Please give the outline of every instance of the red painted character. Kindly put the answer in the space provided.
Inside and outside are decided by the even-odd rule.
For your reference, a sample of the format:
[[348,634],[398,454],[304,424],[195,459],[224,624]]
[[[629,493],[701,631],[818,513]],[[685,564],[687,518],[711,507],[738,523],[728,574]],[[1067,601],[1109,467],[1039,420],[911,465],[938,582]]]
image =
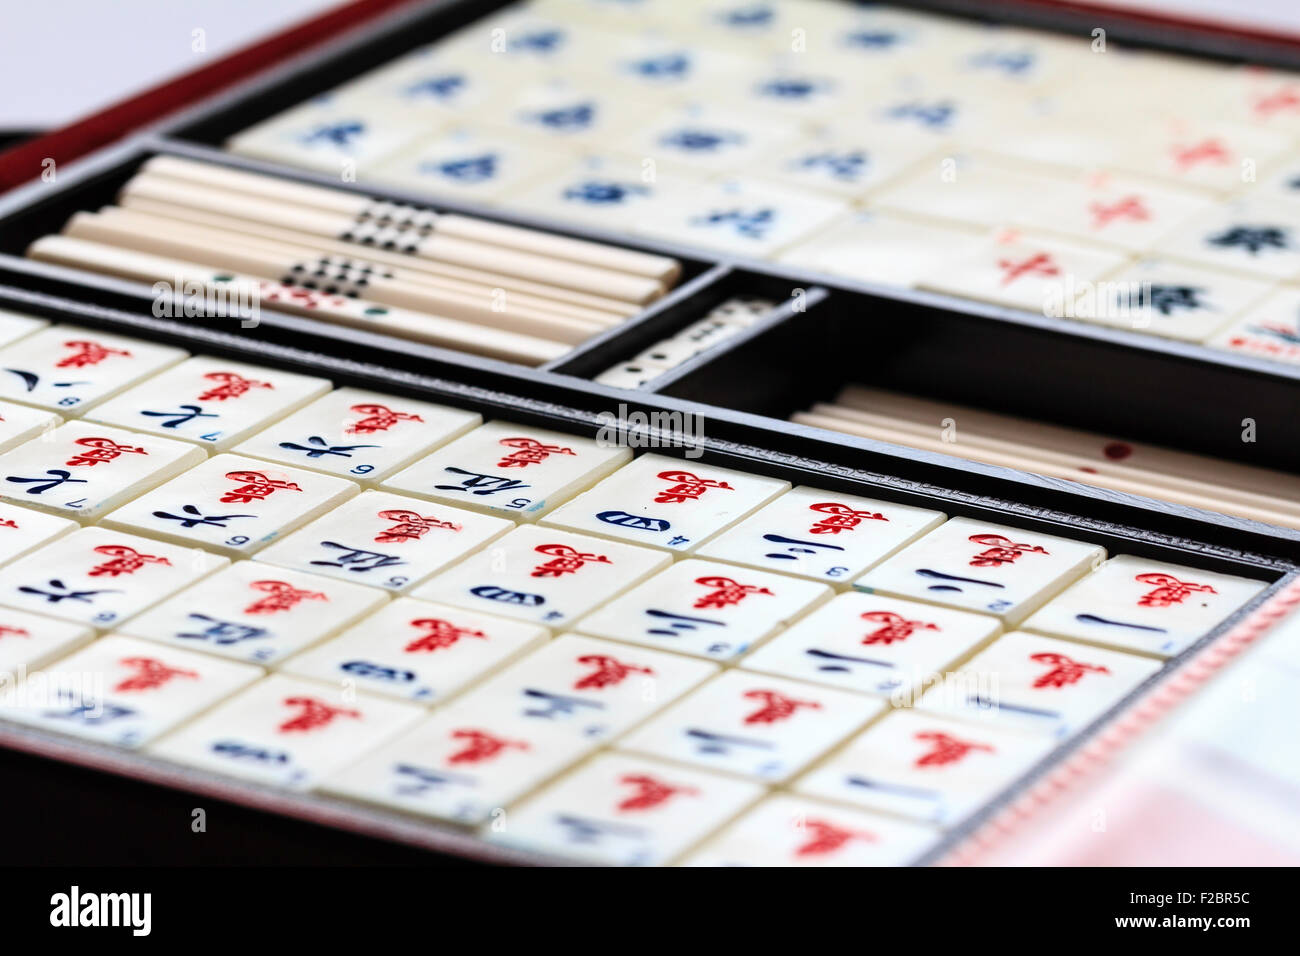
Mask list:
[[19,525],[11,519],[0,519],[0,527],[13,529],[15,530],[19,530]]
[[865,636],[861,643],[865,645],[882,644],[889,645],[896,641],[903,641],[918,630],[942,630],[933,623],[909,620],[896,613],[887,611],[872,611],[861,614],[863,620],[881,624],[882,626]]
[[1033,553],[1046,555],[1050,553],[1038,545],[1016,543],[1001,535],[993,534],[979,534],[970,536],[968,540],[976,544],[984,546],[988,549],[978,554],[969,562],[971,566],[982,567],[997,567],[1015,562],[1022,554]]
[[96,342],[87,340],[74,340],[63,343],[66,348],[74,349],[73,352],[56,363],[55,368],[79,368],[93,366],[112,356],[131,357],[130,351],[110,348],[103,346]]
[[774,595],[770,589],[753,585],[743,585],[728,577],[722,576],[705,576],[696,579],[695,583],[715,590],[697,599],[693,606],[696,609],[721,608],[738,604],[750,594]]
[[24,628],[0,624],[0,638],[7,636],[30,638],[30,633]]
[[170,667],[159,660],[147,657],[129,657],[119,661],[123,666],[135,669],[136,673],[129,677],[125,678],[114,687],[115,692],[134,692],[155,689],[180,676],[188,679],[198,679],[200,675],[194,671]]
[[1254,111],[1259,118],[1267,118],[1280,111],[1300,109],[1300,91],[1293,87],[1287,87],[1269,94],[1261,95],[1256,97],[1253,104]]
[[296,588],[287,582],[272,580],[262,580],[250,583],[249,587],[267,594],[245,608],[242,613],[251,615],[270,614],[289,610],[305,600],[328,601],[329,597],[325,593]]
[[574,689],[599,689],[620,684],[632,673],[654,675],[653,669],[636,665],[624,663],[609,655],[593,654],[577,657],[576,662],[583,665],[594,666],[594,671],[575,682]]
[[278,729],[280,733],[307,732],[325,727],[338,717],[361,718],[362,714],[357,710],[335,707],[311,697],[290,697],[283,700],[284,706],[301,709],[298,714],[279,725]]
[[535,552],[553,556],[551,560],[535,567],[529,576],[536,577],[560,577],[566,574],[575,573],[588,563],[600,563],[609,565],[613,563],[608,557],[592,553],[580,552],[570,546],[559,544],[548,544],[534,547]]
[[350,411],[360,414],[362,418],[345,429],[345,434],[370,434],[385,431],[402,421],[424,422],[419,415],[394,411],[382,404],[359,404],[350,407]]
[[1093,216],[1092,228],[1100,229],[1118,220],[1137,221],[1149,221],[1152,216],[1139,195],[1129,195],[1109,205],[1098,201],[1089,204],[1089,209]]
[[142,448],[118,443],[110,439],[97,437],[83,437],[73,443],[91,449],[84,452],[74,452],[73,457],[66,461],[67,466],[93,466],[102,462],[109,462],[124,454],[149,454]]
[[809,839],[795,850],[795,856],[806,856],[827,855],[841,848],[854,839],[860,839],[869,842],[876,842],[876,835],[867,831],[855,831],[821,820],[806,820],[801,828],[809,834]]
[[879,513],[855,510],[845,505],[827,502],[810,505],[810,509],[830,516],[819,520],[809,529],[811,534],[836,534],[856,528],[863,520],[890,520]]
[[280,490],[302,491],[300,486],[292,482],[268,478],[264,473],[253,471],[234,471],[225,474],[226,479],[241,483],[240,486],[224,494],[219,500],[223,503],[249,503],[267,498],[273,493]]
[[1189,146],[1177,146],[1173,148],[1172,154],[1179,171],[1185,171],[1200,163],[1211,163],[1215,165],[1226,165],[1230,159],[1230,153],[1221,141],[1216,138],[1210,138]]
[[659,479],[673,483],[671,487],[663,490],[653,499],[655,503],[683,503],[689,500],[697,500],[710,489],[736,490],[725,481],[700,478],[692,473],[684,471],[666,471],[658,474]]
[[522,437],[500,439],[499,444],[519,450],[503,457],[498,463],[498,467],[524,467],[545,461],[551,454],[577,456],[572,449],[557,445],[547,445],[534,439]]
[[1049,253],[1038,253],[1018,262],[1008,259],[999,260],[998,266],[1005,271],[1001,285],[1007,286],[1023,276],[1032,275],[1049,277],[1060,275],[1060,269]]
[[397,523],[378,534],[374,539],[376,543],[399,543],[419,539],[430,530],[449,530],[455,532],[462,530],[462,526],[453,522],[440,520],[432,516],[422,516],[413,511],[401,509],[391,509],[378,512],[377,517]]
[[403,650],[410,653],[430,652],[453,646],[464,636],[479,639],[488,639],[488,635],[481,631],[459,627],[445,620],[439,619],[417,619],[410,621],[410,626],[419,630],[424,630],[424,634],[408,643]]
[[114,577],[124,574],[131,574],[148,564],[171,566],[169,559],[142,553],[128,546],[120,545],[101,545],[92,549],[94,553],[108,556],[112,559],[96,566],[88,572],[88,576],[107,576]]
[[484,731],[473,729],[457,729],[450,734],[453,739],[466,740],[466,747],[446,758],[448,764],[479,763],[493,759],[507,749],[527,751],[531,748],[527,742],[510,740],[498,737]]
[[665,783],[647,774],[628,774],[620,778],[619,783],[635,787],[636,791],[631,795],[621,800],[617,805],[617,809],[622,812],[647,810],[663,804],[676,795],[698,796],[700,792],[697,788],[690,786],[679,786]]
[[820,703],[812,701],[804,701],[792,698],[775,691],[757,689],[745,692],[742,696],[746,699],[755,699],[763,701],[763,707],[744,718],[744,724],[770,724],[788,719],[800,708],[821,709]]
[[274,389],[270,383],[246,378],[236,373],[230,372],[211,372],[204,374],[203,379],[222,383],[198,395],[198,401],[223,401],[233,399],[243,395],[254,388],[261,389]]
[[934,746],[914,761],[915,767],[928,767],[943,766],[961,761],[965,756],[973,751],[995,752],[994,748],[990,745],[962,740],[941,731],[925,731],[913,735],[916,740],[929,742]]
[[1217,593],[1212,586],[1182,581],[1171,575],[1163,573],[1152,572],[1135,575],[1134,581],[1155,586],[1153,590],[1139,598],[1137,605],[1147,607],[1165,607],[1181,603],[1193,593]]
[[1108,668],[1076,661],[1063,654],[1044,652],[1030,655],[1030,661],[1049,665],[1051,669],[1033,682],[1032,688],[1059,688],[1078,683],[1089,672],[1109,674]]

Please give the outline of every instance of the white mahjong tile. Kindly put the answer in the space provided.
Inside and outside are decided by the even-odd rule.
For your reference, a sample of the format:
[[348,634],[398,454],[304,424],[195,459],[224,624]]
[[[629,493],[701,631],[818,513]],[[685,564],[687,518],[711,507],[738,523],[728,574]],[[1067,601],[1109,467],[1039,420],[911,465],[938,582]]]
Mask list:
[[424,455],[481,424],[481,415],[445,406],[353,388],[340,388],[319,398],[243,441],[234,452],[333,474],[360,482],[377,482]]
[[589,751],[595,744],[576,738],[557,727],[535,723],[524,728],[492,709],[455,702],[323,783],[322,789],[335,794],[412,813],[467,824],[480,824],[500,815],[502,810]]
[[621,151],[641,160],[649,159],[658,165],[677,167],[696,175],[747,169],[778,145],[794,141],[800,131],[790,122],[745,112],[739,109],[717,105],[686,104],[673,106],[649,117],[639,130],[621,139],[617,146]]
[[101,405],[89,419],[168,437],[198,442],[223,452],[330,390],[330,383],[324,379],[207,356],[196,356]]
[[938,83],[909,76],[876,85],[867,90],[866,107],[850,117],[847,123],[874,139],[893,140],[899,138],[921,139],[944,147],[988,144],[995,144],[999,130],[1017,124],[1007,118],[1028,112],[1028,105],[1017,98],[1008,103],[968,84],[954,82]]
[[690,559],[677,562],[579,621],[573,628],[586,634],[653,646],[690,655],[723,660],[738,656],[813,607],[829,599],[832,592],[826,585],[718,562]]
[[772,676],[729,669],[620,740],[619,748],[768,781],[787,779],[883,711],[885,704],[878,699]]
[[0,608],[0,688],[9,688],[27,672],[38,669],[87,643],[95,637],[94,629],[81,624],[9,608]]
[[827,192],[846,199],[859,198],[903,172],[914,167],[935,149],[932,144],[906,139],[890,142],[846,131],[821,130],[817,135],[808,136],[773,151],[752,168],[753,173],[778,180],[791,186]]
[[393,737],[424,715],[423,708],[387,699],[360,695],[349,689],[272,674],[149,747],[150,752],[164,759],[257,782],[304,790]]
[[509,520],[379,491],[365,491],[257,554],[257,560],[398,592],[406,591],[515,527]]
[[564,626],[669,564],[670,557],[662,552],[550,528],[529,525],[517,528],[414,589],[410,596],[537,623],[553,628]]
[[1275,70],[1254,66],[1244,66],[1233,70],[1219,86],[1221,91],[1226,88],[1227,92],[1218,114],[1230,122],[1255,125],[1291,133],[1300,132],[1300,80],[1295,73]]
[[818,7],[778,0],[704,0],[696,3],[675,5],[674,20],[680,24],[677,30],[710,48],[718,46],[739,51],[763,51],[788,49],[791,43],[793,31],[806,28],[825,19],[825,15],[810,21],[809,16],[820,11]]
[[1000,234],[940,266],[916,284],[922,288],[1013,307],[1048,316],[1068,316],[1074,300],[1100,278],[1123,265],[1128,257],[1123,254],[1080,243],[1009,231]]
[[567,633],[520,659],[467,693],[458,703],[493,708],[523,732],[538,724],[560,727],[571,737],[589,741],[606,740],[629,729],[717,672],[716,665],[671,654],[609,642]]
[[562,168],[572,160],[567,152],[560,149],[548,150],[518,136],[478,129],[457,127],[432,138],[423,139],[368,169],[365,180],[416,191],[481,201],[494,201],[509,191]]
[[983,229],[956,222],[942,223],[916,220],[890,212],[865,211],[852,213],[807,239],[789,248],[777,260],[789,265],[861,281],[909,287],[937,270],[945,263],[968,253],[982,245]]
[[1279,289],[1209,340],[1207,344],[1213,347],[1288,363],[1300,363],[1300,290],[1288,287]]
[[856,104],[860,89],[856,78],[842,75],[802,53],[793,53],[760,61],[737,71],[714,84],[713,94],[718,100],[734,102],[741,108],[752,113],[799,120],[818,120],[843,114]]
[[1001,631],[1000,622],[995,618],[874,594],[846,593],[815,610],[740,662],[743,669],[843,687],[852,690],[889,696],[895,703],[907,703],[916,691],[939,676],[947,667]]
[[0,719],[11,720],[123,747],[138,748],[264,676],[258,668],[113,634],[103,638],[31,675],[13,691],[0,695]]
[[427,116],[436,121],[449,113],[462,116],[468,115],[500,96],[505,85],[499,71],[492,70],[492,61],[444,51],[439,45],[429,45],[413,51],[364,74],[335,89],[333,93],[338,100],[351,104],[372,103],[377,112],[401,112],[411,117]]
[[0,586],[0,604],[88,624],[100,629],[115,629],[124,621],[228,564],[228,559],[201,550],[147,538],[104,527],[86,527],[63,536],[6,566]]
[[50,325],[46,320],[10,311],[6,309],[0,309],[0,347],[6,346],[16,341]]
[[1001,637],[925,693],[916,705],[920,711],[946,713],[966,720],[1020,727],[1057,737],[1073,734],[1097,718],[1162,667],[1157,660],[1025,632],[1014,632]]
[[1268,282],[1190,262],[1145,257],[1107,276],[1092,290],[1086,289],[1067,312],[1070,317],[1159,336],[1195,342],[1202,342],[1244,311],[1263,300],[1270,290]]
[[874,5],[853,5],[833,3],[821,7],[832,16],[809,23],[808,51],[819,58],[830,56],[836,57],[838,68],[859,71],[878,69],[883,65],[903,66],[919,62],[931,62],[935,53],[947,52],[955,41],[967,42],[975,27],[969,22]]
[[700,556],[832,582],[848,582],[901,548],[911,540],[941,524],[946,515],[935,511],[802,486],[792,489],[698,549]]
[[805,799],[783,795],[770,796],[685,859],[681,865],[697,867],[776,866],[902,866],[910,863],[936,841],[937,834],[931,828]]
[[1147,124],[1139,134],[1130,140],[1131,151],[1119,162],[1121,166],[1134,172],[1224,192],[1234,191],[1255,180],[1258,171],[1266,169],[1286,158],[1291,148],[1291,137],[1280,132],[1226,122],[1172,118]]
[[649,211],[637,231],[652,237],[750,257],[768,257],[821,228],[848,210],[845,204],[821,194],[753,180],[731,179],[703,185],[688,197]]
[[476,20],[437,44],[440,53],[486,63],[490,71],[519,71],[520,79],[540,73],[572,70],[598,55],[610,41],[610,34],[585,23],[571,21],[567,16],[541,16],[523,4]]
[[897,553],[853,583],[867,593],[882,593],[998,615],[1009,625],[1015,625],[1078,578],[1096,566],[1106,557],[1099,546],[968,518],[954,518]]
[[278,663],[289,655],[338,632],[376,610],[387,601],[382,592],[363,586],[338,582],[254,561],[239,561],[156,606],[118,629],[123,633],[235,659],[264,664]]
[[[1098,168],[1113,168],[1130,150],[1130,139],[1142,132],[1142,117],[1076,102],[1072,90],[1066,89],[1059,98],[1034,102],[1035,115],[1027,122],[1000,124],[995,138],[984,141],[983,147],[996,157],[1033,164],[1053,173],[1076,176]],[[1099,135],[1098,130],[1104,128],[1107,134]]]
[[282,672],[329,682],[351,682],[364,691],[426,703],[439,702],[455,694],[516,657],[548,641],[551,633],[545,628],[424,601],[404,598],[391,602],[340,635],[294,656],[281,667]]
[[235,557],[246,556],[334,508],[358,492],[358,485],[340,478],[230,454],[221,453],[112,512],[101,521],[106,526],[131,530],[173,541],[205,547]]
[[85,421],[70,421],[36,439],[0,455],[0,500],[85,520],[94,519],[207,459],[204,451],[190,443],[161,438]]
[[63,422],[58,415],[46,410],[5,401],[0,401],[0,453],[6,452],[30,440],[38,438],[44,433],[51,431]]
[[68,326],[50,326],[0,349],[0,398],[53,410],[66,417],[78,415],[140,381],[184,359],[187,353],[180,349],[90,329]]
[[676,551],[689,551],[790,488],[790,483],[711,465],[647,453],[548,517],[544,524],[584,531]]
[[1119,554],[1049,602],[1021,625],[1024,630],[1083,640],[1166,656],[1177,654],[1210,631],[1266,587],[1264,582]]
[[1300,205],[1261,199],[1248,198],[1216,206],[1165,236],[1156,246],[1156,252],[1269,279],[1292,279],[1300,277]]
[[79,528],[77,521],[66,518],[0,503],[0,566],[5,564]]
[[977,726],[915,710],[896,710],[875,723],[837,754],[802,777],[793,787],[799,794],[855,804],[944,826],[953,826],[1003,790],[1046,754],[1051,740],[989,725]]
[[667,35],[661,31],[651,29],[610,35],[612,42],[600,51],[597,59],[576,64],[576,69],[589,71],[595,78],[620,82],[637,91],[639,96],[675,96],[706,97],[717,89],[717,85],[730,79],[753,64],[753,59],[736,53],[698,45],[686,37]]
[[646,110],[634,101],[628,102],[626,87],[576,77],[553,76],[516,87],[509,96],[483,111],[476,119],[500,127],[505,135],[547,144],[552,149],[571,149],[577,146],[603,148],[610,143],[621,141],[626,131],[638,125]]
[[474,429],[382,482],[384,489],[505,515],[520,521],[531,521],[569,499],[631,459],[630,450],[595,440],[501,421],[493,421]]
[[518,806],[483,831],[483,836],[490,841],[528,850],[615,865],[660,865],[670,861],[764,794],[758,784],[623,754],[602,754]]

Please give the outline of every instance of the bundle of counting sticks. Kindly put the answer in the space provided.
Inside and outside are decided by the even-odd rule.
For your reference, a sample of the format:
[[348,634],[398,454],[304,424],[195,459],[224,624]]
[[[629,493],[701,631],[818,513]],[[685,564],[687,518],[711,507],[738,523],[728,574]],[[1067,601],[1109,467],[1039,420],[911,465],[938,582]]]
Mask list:
[[241,292],[275,309],[529,365],[552,361],[583,341],[629,318],[665,292],[680,274],[680,263],[670,258],[429,209],[374,200],[345,190],[303,184],[172,156],[156,156],[124,186],[116,205],[72,216],[60,235],[41,238],[27,250],[32,258],[149,283],[175,283],[175,287]]
[[965,407],[861,386],[849,386],[831,403],[819,403],[790,417],[794,422],[1053,477],[1064,478],[1102,488],[1136,494],[1300,530],[1300,478],[1267,469],[1225,461]]

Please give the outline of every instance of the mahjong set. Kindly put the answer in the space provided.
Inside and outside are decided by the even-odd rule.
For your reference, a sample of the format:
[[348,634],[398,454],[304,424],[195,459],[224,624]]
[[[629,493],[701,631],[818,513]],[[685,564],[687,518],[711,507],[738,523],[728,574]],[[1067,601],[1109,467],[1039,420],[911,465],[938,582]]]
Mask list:
[[[861,381],[1292,472],[1300,468],[1293,389],[1300,211],[1287,153],[1300,135],[1300,90],[1282,73],[1123,45],[1151,37],[1117,21],[1102,53],[1080,21],[1038,10],[1041,32],[833,2],[675,4],[551,0],[484,13],[484,4],[419,2],[0,201],[0,580],[0,742],[8,747],[448,854],[501,863],[653,865],[902,865],[956,860],[1122,725],[1133,731],[1297,603],[1300,531],[783,421]],[[1116,328],[1091,315],[1035,313],[1053,274],[1085,282],[1140,277],[1151,294],[1146,325]],[[1207,125],[1088,126],[1118,88],[1136,111],[1194,87]],[[160,298],[156,285],[179,263],[212,315]],[[261,295],[259,315],[227,310],[229,289]],[[952,158],[952,190],[923,181]]]

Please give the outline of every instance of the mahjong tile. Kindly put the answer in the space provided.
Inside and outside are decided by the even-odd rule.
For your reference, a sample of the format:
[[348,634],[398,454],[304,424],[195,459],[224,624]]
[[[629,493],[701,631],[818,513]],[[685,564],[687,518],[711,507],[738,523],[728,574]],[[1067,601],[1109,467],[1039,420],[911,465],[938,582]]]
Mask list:
[[680,202],[667,203],[647,214],[637,231],[652,237],[752,257],[764,258],[816,231],[848,210],[847,206],[824,195],[753,180],[731,179],[704,185]]
[[808,51],[819,58],[833,56],[838,60],[837,67],[859,71],[877,69],[883,64],[900,67],[920,61],[929,62],[933,54],[947,50],[956,39],[965,40],[975,29],[969,22],[874,5],[827,4],[823,8],[831,16],[811,22],[808,37]]
[[[1072,90],[1066,89],[1060,97],[1034,102],[1034,114],[1027,122],[1000,124],[996,137],[983,142],[983,147],[997,157],[1042,167],[1042,171],[1074,177],[1097,168],[1112,169],[1131,149],[1130,140],[1141,133],[1143,118],[1076,102]],[[1098,128],[1107,129],[1106,135],[1098,135]]]
[[360,489],[345,479],[224,453],[214,457],[110,513],[101,521],[106,526],[136,531],[168,540],[205,547],[232,556],[246,556],[341,504]]
[[481,129],[453,128],[436,137],[424,139],[372,166],[366,173],[366,180],[415,191],[482,201],[493,201],[510,191],[563,167],[572,160],[565,150],[547,150],[517,136],[491,132]]
[[[954,81],[942,84],[907,77],[902,80],[879,84],[870,89],[865,108],[849,118],[849,122],[860,131],[874,139],[894,140],[900,138],[922,139],[938,146],[995,144],[1001,129],[1016,125],[1015,115],[1001,99]],[[1018,100],[1011,100],[1012,105],[1023,106]]]
[[1109,275],[1097,283],[1095,292],[1087,288],[1068,313],[1069,317],[1170,338],[1196,342],[1203,341],[1244,311],[1262,300],[1270,290],[1270,285],[1265,281],[1185,261],[1144,258]]
[[1013,632],[1000,638],[924,694],[916,705],[919,711],[945,713],[978,724],[982,721],[1024,728],[1060,738],[1078,731],[1109,709],[1163,666],[1157,660],[1025,632]]
[[907,139],[883,142],[849,131],[822,130],[818,135],[804,137],[773,151],[752,168],[755,174],[772,178],[791,186],[826,192],[850,200],[860,197],[916,165],[934,150],[933,144]]
[[0,455],[0,500],[85,520],[94,519],[207,459],[204,450],[189,443],[140,434],[88,421],[70,421],[35,440]]
[[908,864],[936,841],[937,834],[930,828],[795,797],[778,795],[766,799],[685,859],[681,865],[698,867],[777,866],[899,866]]
[[0,401],[0,453],[6,452],[28,441],[39,437],[44,433],[52,431],[63,422],[59,416],[47,410],[18,404],[6,401]]
[[149,747],[150,752],[161,758],[206,770],[303,791],[413,724],[426,712],[417,706],[355,693],[350,689],[272,674]]
[[0,308],[0,347],[4,347],[49,325],[48,321]]
[[832,582],[848,582],[913,540],[939,525],[946,517],[939,512],[801,486],[789,491],[698,549],[700,556]]
[[362,75],[333,90],[336,99],[352,104],[373,103],[376,112],[400,112],[412,118],[423,115],[438,119],[448,114],[466,116],[500,96],[505,85],[499,72],[482,58],[446,52],[437,45],[429,45],[411,52]]
[[535,723],[523,728],[493,709],[453,703],[323,783],[323,790],[357,800],[463,824],[480,824],[501,816],[503,809],[584,755],[594,746],[553,726]]
[[875,723],[841,751],[802,777],[792,788],[800,794],[854,804],[944,826],[953,826],[1006,788],[1045,755],[1051,744],[1048,739],[988,724],[980,726],[915,710],[896,710]]
[[586,438],[495,420],[473,430],[382,482],[384,489],[442,501],[457,506],[503,514],[520,521],[532,521],[582,491],[630,459],[630,450]]
[[673,106],[649,117],[638,131],[622,138],[618,144],[619,150],[641,160],[649,159],[660,165],[678,167],[695,175],[748,169],[779,144],[792,142],[798,137],[798,127],[789,122],[718,105],[685,104]]
[[439,702],[455,694],[516,657],[548,641],[551,633],[545,628],[423,601],[402,598],[390,603],[341,634],[284,662],[282,672],[329,682],[351,682],[363,691],[425,703]]
[[855,587],[869,593],[888,594],[997,615],[1013,626],[1105,559],[1104,549],[1085,543],[966,518],[953,518],[873,569],[855,582]]
[[457,57],[466,57],[485,62],[493,72],[517,71],[522,78],[552,71],[571,70],[599,55],[611,40],[611,34],[587,24],[571,22],[567,16],[541,16],[524,5],[501,10],[492,15],[479,19],[439,42],[438,52]]
[[947,667],[1001,631],[1000,621],[990,616],[968,613],[875,594],[844,593],[806,616],[743,660],[740,666],[748,670],[838,686],[852,690],[889,696],[895,703],[906,703],[918,689],[937,678]]
[[1209,340],[1207,344],[1213,347],[1283,362],[1300,363],[1300,290],[1282,287]]
[[695,462],[684,465],[681,460],[655,454],[646,454],[548,517],[544,523],[677,551],[689,551],[790,488],[788,482]]
[[688,559],[672,565],[578,622],[574,628],[582,633],[657,647],[686,654],[723,660],[738,656],[808,610],[829,599],[832,593],[826,585],[713,561]]
[[606,740],[624,732],[717,672],[713,664],[676,655],[574,635],[564,635],[517,661],[466,694],[459,703],[492,708],[511,719],[509,725],[525,732],[534,725],[560,727],[573,738],[591,741]]
[[0,719],[11,720],[123,747],[138,748],[264,676],[262,669],[112,634],[33,674],[11,693],[0,695]]
[[1249,124],[1292,133],[1300,131],[1300,80],[1295,73],[1274,70],[1253,66],[1238,67],[1219,84],[1220,90],[1226,88],[1228,92],[1220,108],[1222,118],[1232,122]]
[[722,83],[754,64],[751,58],[732,52],[695,44],[685,37],[669,35],[652,29],[611,35],[611,44],[600,52],[598,59],[575,65],[578,70],[589,70],[594,77],[619,81],[637,90],[639,96],[707,96]]
[[398,592],[406,591],[515,527],[511,521],[423,500],[376,491],[366,491],[258,553],[257,560]]
[[1050,316],[1069,315],[1071,304],[1090,284],[1124,264],[1126,255],[1078,243],[1009,231],[1000,234],[941,266],[916,284],[922,288],[1013,307]]
[[623,754],[603,754],[590,761],[518,806],[483,831],[484,838],[496,843],[571,858],[618,865],[660,865],[670,861],[764,794],[761,785]]
[[627,101],[625,89],[610,89],[610,84],[592,80],[556,76],[522,85],[513,90],[512,95],[478,117],[484,122],[500,126],[506,134],[517,138],[522,134],[561,150],[580,145],[602,148],[621,140],[625,131],[637,125],[644,110]]
[[481,423],[481,415],[444,406],[352,388],[340,388],[319,398],[240,443],[234,452],[333,474],[360,482],[376,482]]
[[239,561],[167,600],[118,628],[122,633],[230,658],[264,664],[278,663],[288,655],[332,635],[378,609],[387,600],[380,590],[343,583],[253,561]]
[[52,326],[24,337],[0,350],[0,398],[53,410],[66,417],[79,415],[132,385],[184,359],[187,353],[182,350],[90,329],[68,326]]
[[1175,230],[1157,244],[1156,252],[1265,278],[1288,279],[1300,277],[1300,205],[1248,198],[1215,207]]
[[72,622],[9,608],[0,608],[0,689],[8,689],[27,672],[38,669],[91,641],[96,633],[93,628]]
[[77,529],[79,525],[76,521],[46,513],[0,503],[0,566],[5,564]]
[[90,625],[100,629],[114,629],[133,616],[228,564],[228,559],[202,551],[102,527],[86,527],[63,536],[6,566],[0,591],[0,604]]
[[621,749],[770,781],[785,780],[884,710],[882,700],[768,675],[728,670],[618,741]]
[[552,628],[564,626],[670,563],[670,557],[662,552],[545,527],[521,526],[427,581],[410,593],[414,597],[542,624]]
[[1071,586],[1020,625],[1026,630],[1169,656],[1180,652],[1222,622],[1267,586],[1263,582],[1120,554],[1104,563],[1099,569]]
[[719,100],[735,102],[742,109],[758,114],[805,120],[821,119],[843,113],[855,104],[859,92],[857,78],[840,75],[805,54],[792,54],[762,61],[740,70],[714,84],[713,93]]
[[982,245],[983,229],[956,222],[943,223],[918,220],[890,212],[865,211],[852,213],[783,252],[777,259],[784,264],[868,282],[899,286],[910,286],[938,270],[945,263],[969,253]]
[[1142,133],[1131,140],[1131,150],[1120,162],[1121,166],[1134,172],[1224,192],[1233,191],[1254,180],[1259,171],[1285,159],[1291,147],[1290,137],[1277,131],[1219,121],[1197,121],[1175,118],[1147,124]]
[[206,356],[196,356],[99,406],[89,417],[93,420],[168,437],[198,442],[222,452],[330,390],[328,380]]

